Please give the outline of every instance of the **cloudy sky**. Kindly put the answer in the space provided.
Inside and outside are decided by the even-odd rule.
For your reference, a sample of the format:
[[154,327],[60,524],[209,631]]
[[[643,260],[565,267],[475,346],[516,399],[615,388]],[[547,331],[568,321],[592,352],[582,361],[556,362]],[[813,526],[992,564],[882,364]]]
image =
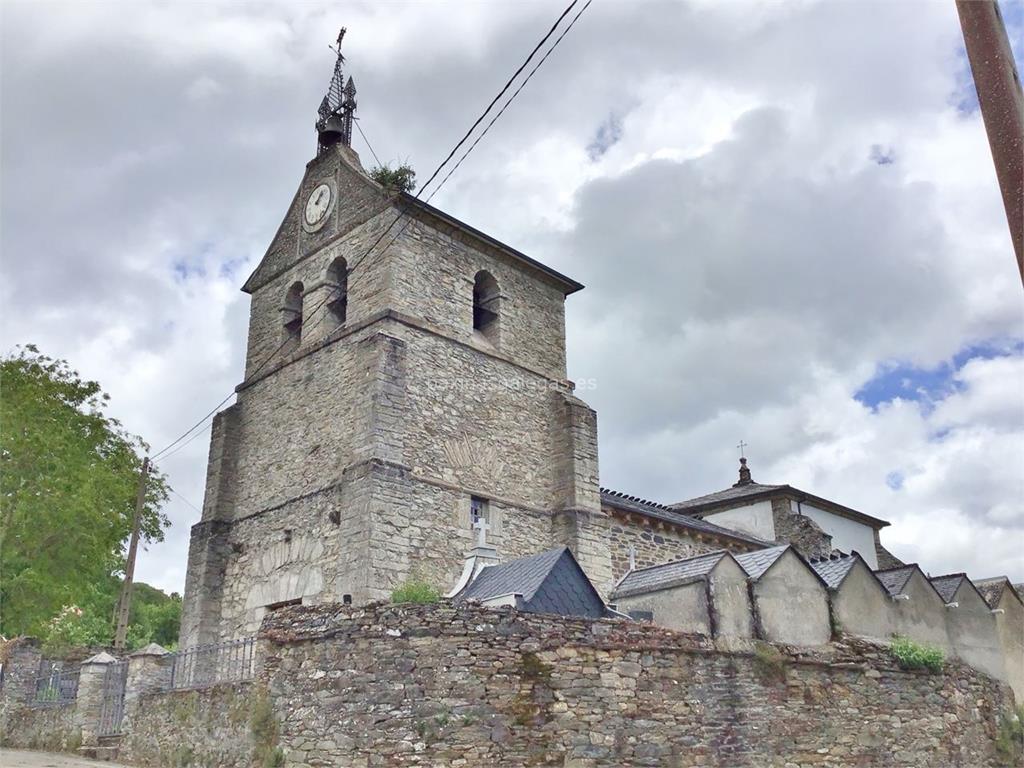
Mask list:
[[[583,394],[599,413],[602,484],[666,503],[725,488],[735,481],[739,439],[746,441],[755,481],[790,484],[892,521],[883,541],[898,555],[933,572],[1024,575],[1024,313],[1020,283],[952,0],[889,2],[594,2],[570,34],[433,203],[588,285],[567,304],[569,375],[597,385]],[[557,17],[561,2],[196,3],[122,2],[52,4],[9,1],[2,5],[2,234],[0,350],[31,341],[104,385],[123,424],[160,449],[203,415],[241,380],[249,298],[238,290],[264,252],[315,148],[312,124],[334,62],[328,46],[346,24],[345,51],[359,90],[359,121],[381,161],[409,161],[424,180]],[[168,590],[182,590],[189,528],[199,518],[209,430],[161,463],[174,488],[167,540],[139,557],[139,578]],[[1022,7],[1003,2],[1015,46],[1022,44]],[[358,135],[354,146],[369,166],[373,157]]]

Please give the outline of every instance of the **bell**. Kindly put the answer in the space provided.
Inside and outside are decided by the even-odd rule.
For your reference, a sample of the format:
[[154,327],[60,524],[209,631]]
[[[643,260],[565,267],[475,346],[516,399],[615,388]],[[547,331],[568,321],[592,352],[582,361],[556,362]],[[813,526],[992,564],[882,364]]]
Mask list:
[[330,146],[342,141],[344,134],[342,117],[336,114],[332,114],[324,121],[323,126],[319,128],[318,135],[319,143],[323,146]]

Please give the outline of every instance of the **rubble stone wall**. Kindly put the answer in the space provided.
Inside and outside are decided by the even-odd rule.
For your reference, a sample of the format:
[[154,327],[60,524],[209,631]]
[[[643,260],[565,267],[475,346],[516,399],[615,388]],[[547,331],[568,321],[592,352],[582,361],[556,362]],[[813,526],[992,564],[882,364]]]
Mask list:
[[284,609],[267,618],[260,635],[265,658],[263,678],[280,719],[280,745],[289,766],[446,765],[669,766],[984,766],[998,764],[994,745],[999,714],[1009,710],[1008,688],[954,661],[940,674],[900,671],[882,646],[850,640],[812,651],[752,644],[725,652],[708,639],[630,622],[572,620],[475,607],[322,606]]

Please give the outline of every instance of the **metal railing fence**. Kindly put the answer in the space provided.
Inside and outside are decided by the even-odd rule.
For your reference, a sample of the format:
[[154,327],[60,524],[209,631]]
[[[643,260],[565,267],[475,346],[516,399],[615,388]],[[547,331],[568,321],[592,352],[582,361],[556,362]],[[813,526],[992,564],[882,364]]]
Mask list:
[[32,691],[31,705],[40,707],[64,705],[75,701],[77,697],[80,671],[80,667],[76,666],[68,668],[53,667],[37,676]]
[[255,673],[255,636],[217,644],[192,647],[173,654],[170,682],[170,688],[176,689],[205,687],[219,683],[245,681],[253,678]]

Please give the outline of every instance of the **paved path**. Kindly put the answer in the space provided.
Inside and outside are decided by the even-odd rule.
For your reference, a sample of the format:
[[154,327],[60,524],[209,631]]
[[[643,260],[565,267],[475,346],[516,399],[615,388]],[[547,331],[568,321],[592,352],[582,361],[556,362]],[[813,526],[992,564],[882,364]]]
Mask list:
[[128,768],[121,764],[87,759],[67,754],[60,754],[31,751],[0,749],[0,767],[5,768],[95,768],[100,765],[109,768]]

